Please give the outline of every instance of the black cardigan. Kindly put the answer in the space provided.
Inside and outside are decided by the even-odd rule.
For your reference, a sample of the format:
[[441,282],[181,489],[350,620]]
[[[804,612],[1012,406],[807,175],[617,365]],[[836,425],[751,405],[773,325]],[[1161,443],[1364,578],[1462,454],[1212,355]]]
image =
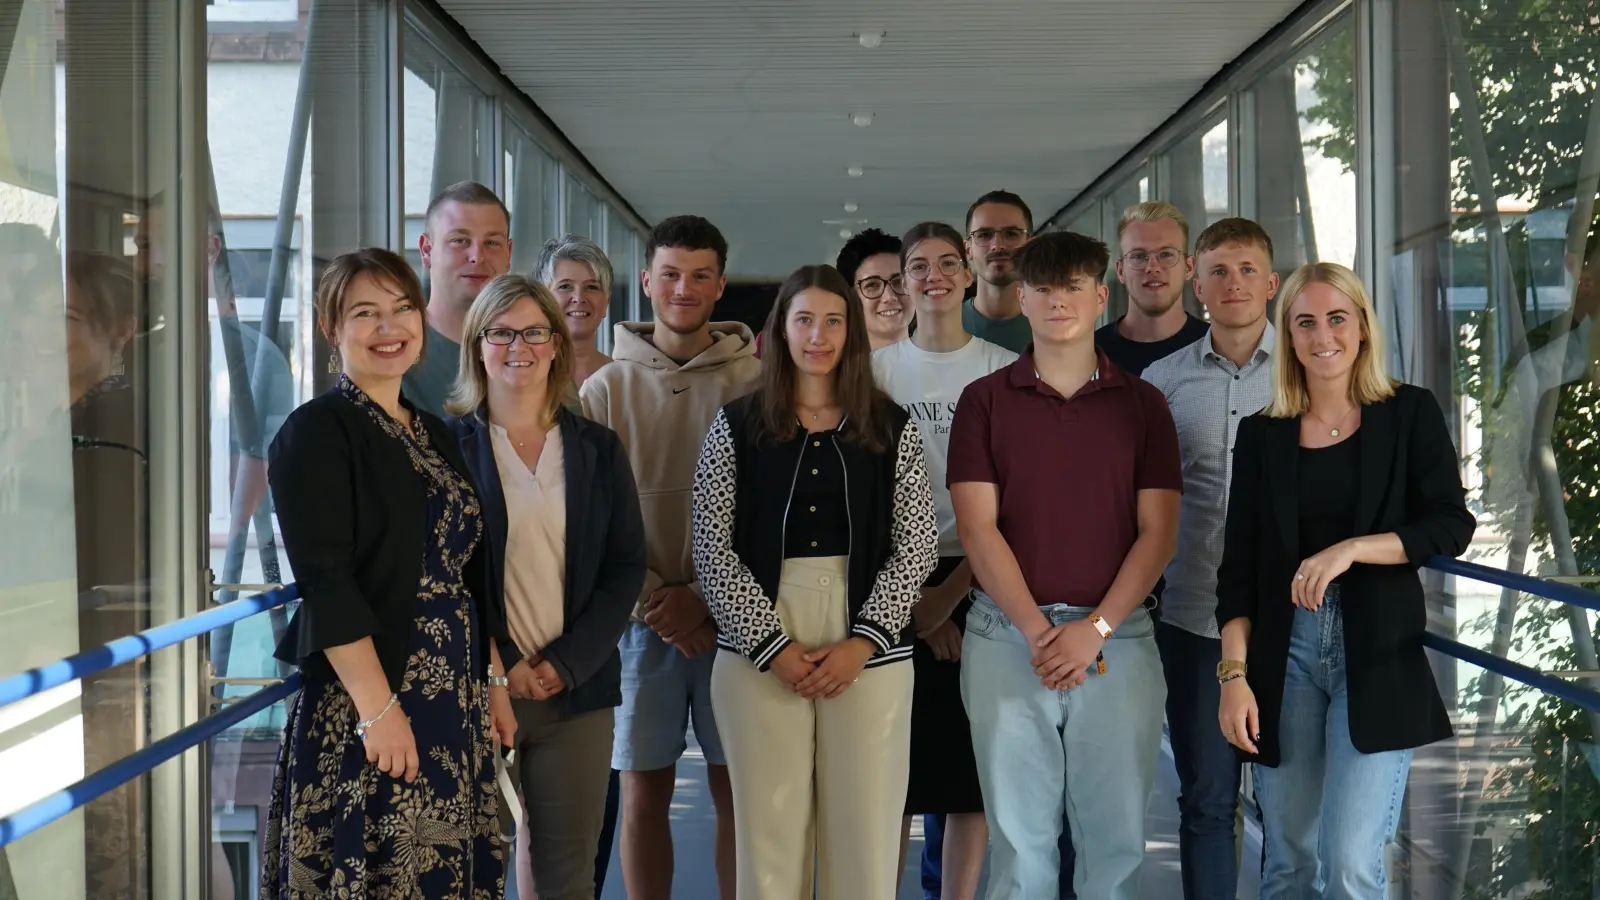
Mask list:
[[[1341,580],[1350,735],[1356,750],[1365,753],[1414,748],[1452,736],[1452,728],[1421,642],[1427,625],[1424,596],[1417,569],[1431,556],[1457,557],[1467,549],[1476,523],[1466,506],[1457,457],[1437,400],[1424,389],[1400,384],[1392,398],[1363,408],[1361,427],[1351,439],[1358,441],[1360,483],[1353,536],[1396,533],[1409,561],[1402,565],[1354,564]],[[1299,454],[1299,420],[1270,418],[1258,413],[1243,420],[1238,430],[1226,523],[1224,555],[1218,570],[1218,626],[1240,616],[1251,620],[1247,680],[1258,702],[1261,732],[1257,756],[1240,753],[1242,759],[1274,767],[1280,762],[1278,727],[1294,608],[1290,596],[1293,576],[1300,564],[1296,478]]]
[[889,420],[893,442],[883,453],[871,453],[835,431],[811,434],[802,429],[787,443],[757,445],[749,439],[750,418],[759,414],[755,393],[726,404],[712,424],[695,474],[693,524],[695,570],[719,629],[719,647],[742,654],[764,671],[789,642],[774,607],[784,559],[783,528],[805,440],[825,439],[838,448],[845,468],[850,522],[847,594],[853,634],[869,639],[877,648],[869,667],[911,658],[910,610],[920,598],[922,584],[937,562],[937,525],[920,435],[903,408],[885,399],[876,412]]
[[[563,452],[566,515],[565,574],[563,589],[564,630],[541,652],[561,676],[566,688],[557,698],[566,714],[572,715],[615,706],[621,703],[621,666],[617,647],[646,578],[646,541],[637,490],[630,462],[615,431],[563,409],[558,419]],[[504,576],[508,521],[505,497],[488,425],[477,414],[447,420],[480,487],[489,550],[488,589],[496,605],[504,609]],[[501,659],[508,670],[535,648],[519,648],[507,634],[500,642]]]
[[[398,692],[403,683],[429,529],[426,487],[404,447],[336,387],[302,405],[290,415],[270,445],[269,482],[284,544],[302,600],[276,652],[277,659],[299,664],[308,675],[332,676],[323,649],[371,637],[392,692]],[[487,589],[486,540],[480,539],[461,576],[474,598],[480,626],[474,637],[484,670],[473,675],[486,678],[488,662],[486,636],[504,639],[503,612]],[[472,480],[454,436],[437,417],[405,404],[426,428],[434,450],[468,481]]]

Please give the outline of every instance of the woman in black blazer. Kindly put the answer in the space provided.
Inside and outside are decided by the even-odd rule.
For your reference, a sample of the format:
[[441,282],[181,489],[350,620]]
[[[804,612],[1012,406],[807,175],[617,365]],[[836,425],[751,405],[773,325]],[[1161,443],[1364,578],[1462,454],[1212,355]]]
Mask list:
[[290,705],[266,832],[261,893],[264,898],[343,895],[453,897],[502,896],[505,851],[498,836],[493,735],[509,746],[516,729],[496,642],[505,635],[502,612],[488,590],[480,502],[453,434],[436,418],[417,409],[401,395],[401,378],[424,352],[423,297],[417,279],[401,256],[371,248],[333,259],[317,284],[317,317],[343,363],[338,386],[295,410],[270,447],[269,479],[284,544],[302,599],[277,656],[301,666],[304,684]]
[[460,374],[447,408],[456,416],[448,420],[481,487],[487,544],[490,597],[506,612],[508,633],[500,643],[520,727],[516,737],[517,766],[528,815],[525,829],[532,882],[539,897],[593,898],[596,849],[606,807],[615,707],[621,703],[621,666],[617,646],[646,577],[646,539],[632,468],[615,432],[565,409],[575,358],[564,315],[549,288],[522,276],[507,273],[487,283],[465,315]]
[[1264,830],[1263,898],[1374,898],[1386,896],[1385,847],[1395,832],[1413,748],[1449,737],[1452,728],[1423,650],[1426,608],[1417,569],[1431,556],[1460,556],[1476,527],[1464,501],[1456,453],[1438,403],[1426,390],[1394,382],[1385,374],[1383,341],[1367,292],[1352,271],[1335,263],[1302,266],[1285,284],[1279,300],[1274,400],[1267,410],[1244,420],[1238,430],[1222,560],[1218,574],[1218,622],[1222,632],[1220,727],[1245,761],[1256,763],[1254,782]]

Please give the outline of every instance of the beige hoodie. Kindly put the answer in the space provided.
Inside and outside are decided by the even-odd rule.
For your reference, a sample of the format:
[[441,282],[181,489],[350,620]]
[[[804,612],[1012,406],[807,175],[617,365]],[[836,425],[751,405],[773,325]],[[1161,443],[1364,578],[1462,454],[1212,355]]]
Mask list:
[[615,325],[613,360],[584,382],[580,394],[585,417],[616,430],[629,457],[637,483],[647,542],[647,575],[634,616],[640,618],[643,603],[657,588],[693,584],[696,580],[692,558],[692,483],[701,448],[719,409],[728,402],[753,390],[760,370],[752,332],[742,323],[711,323],[714,345],[681,366],[656,348],[646,337],[654,333],[656,323],[625,323]]

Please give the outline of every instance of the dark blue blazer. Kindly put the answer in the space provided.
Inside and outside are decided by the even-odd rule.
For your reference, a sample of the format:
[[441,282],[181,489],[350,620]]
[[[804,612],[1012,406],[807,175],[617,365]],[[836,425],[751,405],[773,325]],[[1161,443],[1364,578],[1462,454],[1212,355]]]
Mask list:
[[[565,690],[556,697],[570,716],[615,706],[621,703],[619,643],[646,579],[646,543],[636,484],[629,460],[615,431],[563,409],[558,420],[564,456],[567,530],[563,633],[541,651],[565,682]],[[465,462],[479,488],[488,540],[488,590],[495,605],[504,610],[504,578],[508,521],[505,497],[487,420],[480,414],[449,418],[446,423],[459,440]],[[539,648],[519,648],[508,636],[499,642],[502,661],[508,669]]]

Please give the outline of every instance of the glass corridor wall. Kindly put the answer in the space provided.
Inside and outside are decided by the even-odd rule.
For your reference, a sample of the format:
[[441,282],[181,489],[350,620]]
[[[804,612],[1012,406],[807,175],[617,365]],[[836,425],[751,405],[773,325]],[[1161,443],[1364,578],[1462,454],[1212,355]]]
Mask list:
[[[429,197],[445,184],[471,177],[501,192],[513,213],[515,267],[530,270],[544,240],[570,230],[591,236],[612,254],[618,274],[612,319],[636,316],[642,222],[523,96],[426,9],[393,0],[13,0],[0,8],[0,302],[8,326],[0,337],[0,677],[12,674],[294,577],[277,545],[265,476],[266,448],[290,411],[333,380],[310,302],[321,264],[362,244],[415,251]],[[0,852],[0,898],[252,898],[282,707],[249,718],[201,753],[190,753]],[[284,673],[270,654],[287,614],[259,616],[210,636],[208,660],[193,643],[0,709],[0,815],[11,812],[177,730]]]
[[[1256,218],[1274,239],[1277,271],[1285,274],[1306,261],[1332,260],[1356,267],[1373,292],[1391,341],[1393,373],[1435,391],[1452,419],[1478,532],[1466,560],[1594,588],[1600,581],[1600,258],[1596,203],[1600,177],[1600,36],[1594,4],[1499,0],[1365,0],[1309,4],[1056,216],[1050,225],[1095,233],[1115,246],[1116,217],[1129,202],[1149,197],[1174,202],[1198,229],[1226,213]],[[1440,684],[1456,701],[1458,739],[1418,753],[1404,828],[1401,896],[1600,898],[1600,719],[1562,701],[1437,656]],[[1434,632],[1592,687],[1600,686],[1595,613],[1475,583],[1429,575]]]

